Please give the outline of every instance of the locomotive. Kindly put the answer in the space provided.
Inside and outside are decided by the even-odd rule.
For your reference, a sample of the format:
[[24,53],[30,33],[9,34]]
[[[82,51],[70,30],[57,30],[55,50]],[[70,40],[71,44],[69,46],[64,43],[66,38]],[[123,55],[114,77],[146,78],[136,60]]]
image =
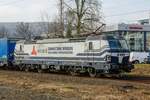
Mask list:
[[[72,75],[77,75],[83,73],[87,73],[92,77],[94,77],[99,74],[119,74],[123,72],[129,72],[134,68],[132,64],[130,64],[129,59],[130,52],[127,45],[126,40],[120,37],[119,38],[114,36],[102,35],[98,35],[94,36],[89,36],[86,38],[82,38],[74,39],[76,38],[68,39],[48,39],[33,41],[31,42],[23,40],[17,41],[14,48],[11,48],[13,52],[9,53],[8,54],[7,61],[8,67],[10,63],[12,67],[17,67],[21,70],[29,71],[32,70],[36,70],[41,73],[43,71],[58,72],[62,71],[70,73]],[[12,56],[10,60],[9,58],[10,54]],[[0,47],[1,50],[3,48],[1,47]]]

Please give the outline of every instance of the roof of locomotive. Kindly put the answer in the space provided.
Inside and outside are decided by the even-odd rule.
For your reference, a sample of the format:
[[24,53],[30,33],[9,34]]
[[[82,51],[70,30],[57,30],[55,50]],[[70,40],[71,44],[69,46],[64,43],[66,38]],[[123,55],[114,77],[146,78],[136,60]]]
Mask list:
[[[29,41],[21,40],[23,41],[18,41],[18,43],[32,44],[36,44],[51,43],[62,43],[77,42],[83,42],[88,41],[92,40],[90,41],[99,40],[106,40],[117,39],[117,36],[107,35],[91,35],[91,36],[80,38],[65,38],[67,39],[63,38],[65,39],[61,38],[49,39],[38,40],[36,41]],[[119,37],[120,39],[123,37]]]
[[123,37],[121,37],[110,35],[106,35],[102,34],[104,35],[96,35],[87,37],[87,40],[106,40],[117,39],[120,38],[118,39],[123,39]]
[[36,43],[58,43],[71,42],[83,42],[87,39],[85,38],[67,38],[69,39],[65,38],[67,39],[59,38],[55,38],[57,39],[45,39],[36,41]]
[[31,41],[21,40],[16,43],[32,44],[38,44],[51,43],[63,43],[76,42],[85,42],[86,40],[86,38],[65,38],[67,39],[63,38],[57,38],[53,39],[49,39],[37,40],[33,40]]
[[105,40],[110,39],[114,39],[115,37],[114,36],[104,35],[90,35],[92,36],[78,38],[65,38],[67,39],[59,38],[53,39],[49,39],[39,40],[35,42],[38,43],[59,43],[62,42],[60,43],[65,42],[85,42],[87,40],[98,40],[102,39]]
[[64,43],[67,42],[65,43],[72,42],[84,42],[90,40],[101,40],[114,39],[114,36],[102,35],[90,35],[92,36],[78,38],[69,38],[63,39],[63,38],[49,39],[45,39],[36,41],[36,43]]

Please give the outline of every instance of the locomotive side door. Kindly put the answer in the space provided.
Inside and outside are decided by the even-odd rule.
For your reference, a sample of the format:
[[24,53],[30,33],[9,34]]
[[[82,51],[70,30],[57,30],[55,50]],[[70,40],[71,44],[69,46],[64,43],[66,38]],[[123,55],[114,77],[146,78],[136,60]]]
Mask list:
[[87,43],[86,41],[86,50],[87,56],[87,60],[91,66],[92,64],[93,66],[94,58],[94,51],[93,53],[94,47],[94,43],[92,41],[88,41]]

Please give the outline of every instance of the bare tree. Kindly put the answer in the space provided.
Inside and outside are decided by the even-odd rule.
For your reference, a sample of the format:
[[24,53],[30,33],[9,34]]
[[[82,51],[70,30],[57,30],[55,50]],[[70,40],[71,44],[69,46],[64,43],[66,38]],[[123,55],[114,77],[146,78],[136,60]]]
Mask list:
[[65,13],[66,19],[65,17],[66,27],[66,32],[65,37],[69,38],[73,37],[72,34],[73,36],[72,31],[74,29],[74,25],[75,17],[74,12],[72,10],[68,9]]
[[59,4],[60,12],[59,10],[60,14],[60,33],[64,33],[64,0],[59,0]]
[[85,9],[85,1],[87,0],[75,0],[76,8],[77,20],[77,24],[76,28],[77,32],[77,35],[80,35],[82,24],[82,19],[87,9],[86,7]]
[[74,12],[74,14],[75,18],[73,18],[77,21],[74,24],[75,27],[76,25],[76,30],[77,36],[80,36],[81,33],[89,32],[91,33],[95,30],[100,26],[102,25],[101,18],[102,20],[102,13],[100,12],[101,8],[101,3],[100,1],[102,0],[71,0],[73,4],[74,1],[75,8],[74,6],[72,7],[66,3],[65,4],[67,8],[68,8]]
[[27,40],[31,40],[33,35],[33,33],[29,24],[30,23],[26,23],[22,22],[20,24],[19,22],[17,26],[16,24],[16,29],[17,35],[18,35],[26,39]]
[[7,37],[8,35],[8,30],[5,26],[1,26],[3,27],[0,27],[0,37]]
[[59,18],[56,16],[53,20],[52,22],[51,19],[49,15],[47,14],[49,13],[44,13],[40,16],[43,16],[41,17],[43,22],[39,24],[41,28],[41,33],[45,34],[46,36],[46,38],[54,38],[63,37],[63,33],[61,33],[61,27]]
[[86,5],[88,8],[88,9],[85,14],[84,19],[84,26],[85,30],[89,32],[93,32],[102,25],[104,24],[104,21],[101,8],[102,8],[102,7],[101,3],[102,4],[101,0],[86,0]]
[[54,34],[51,33],[50,26],[51,26],[50,17],[48,14],[49,13],[44,12],[46,13],[42,13],[41,16],[41,18],[43,22],[39,23],[41,30],[41,34],[45,34],[46,36],[46,38],[54,37]]

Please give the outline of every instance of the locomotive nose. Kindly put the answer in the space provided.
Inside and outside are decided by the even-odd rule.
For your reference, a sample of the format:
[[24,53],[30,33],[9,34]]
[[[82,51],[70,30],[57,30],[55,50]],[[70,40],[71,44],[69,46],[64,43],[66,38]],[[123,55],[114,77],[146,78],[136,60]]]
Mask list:
[[113,55],[112,55],[111,59],[111,63],[119,64],[124,65],[129,63],[129,55],[124,53],[118,53]]
[[123,64],[128,63],[129,59],[129,55],[121,53],[119,53],[118,56],[118,62],[119,64]]

